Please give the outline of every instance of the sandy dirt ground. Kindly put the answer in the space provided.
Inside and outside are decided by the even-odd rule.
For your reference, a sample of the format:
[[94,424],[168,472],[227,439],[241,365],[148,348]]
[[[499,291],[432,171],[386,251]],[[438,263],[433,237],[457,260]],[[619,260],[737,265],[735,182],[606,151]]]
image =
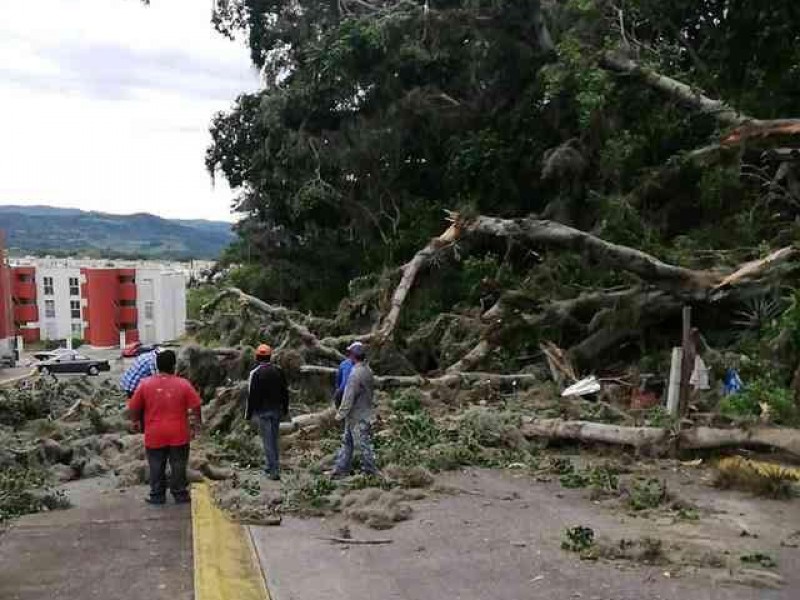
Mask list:
[[[378,532],[349,524],[353,539],[391,538],[392,544],[371,546],[337,544],[323,538],[336,535],[343,523],[340,519],[311,519],[285,518],[281,527],[250,527],[262,565],[275,596],[281,600],[381,599],[426,600],[433,598],[496,600],[535,598],[603,600],[795,600],[800,584],[800,549],[781,546],[781,542],[794,529],[800,529],[800,504],[793,502],[755,500],[742,493],[716,491],[705,484],[702,470],[683,472],[661,463],[652,466],[682,498],[695,504],[701,518],[684,522],[663,515],[632,516],[616,504],[592,501],[585,490],[562,489],[557,481],[538,481],[506,471],[470,470],[440,477],[437,484],[445,489],[414,504],[414,517],[388,531]],[[615,560],[584,560],[559,548],[563,529],[577,525],[591,526],[600,540],[653,536],[662,540],[672,562],[649,565]],[[758,585],[736,583],[731,580],[748,574],[740,563],[742,553],[767,552],[779,563],[775,570],[754,570]],[[711,557],[726,564],[715,568],[705,566]]]
[[93,479],[74,482],[65,486],[74,508],[28,516],[15,522],[11,528],[0,536],[0,598],[7,600],[188,600],[193,598],[192,547],[190,509],[186,506],[149,507],[142,502],[147,490],[140,486],[123,492],[113,488],[109,479]]

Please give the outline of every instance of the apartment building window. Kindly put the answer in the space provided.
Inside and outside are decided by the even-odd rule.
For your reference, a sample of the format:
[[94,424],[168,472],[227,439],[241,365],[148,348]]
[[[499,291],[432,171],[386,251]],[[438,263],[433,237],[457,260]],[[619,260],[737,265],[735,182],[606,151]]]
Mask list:
[[54,286],[52,277],[43,277],[43,291],[44,295],[48,295],[50,296],[54,295]]
[[154,320],[154,302],[150,301],[146,301],[144,305],[144,315],[145,319],[150,320]]
[[56,314],[55,309],[55,300],[45,300],[45,318],[55,318]]
[[82,325],[79,323],[72,323],[71,326],[72,335],[75,337],[81,337],[82,335]]
[[70,300],[70,305],[71,319],[81,319],[81,312],[80,301],[76,300]]
[[79,278],[75,277],[69,277],[69,290],[71,296],[79,296],[80,294],[79,282]]

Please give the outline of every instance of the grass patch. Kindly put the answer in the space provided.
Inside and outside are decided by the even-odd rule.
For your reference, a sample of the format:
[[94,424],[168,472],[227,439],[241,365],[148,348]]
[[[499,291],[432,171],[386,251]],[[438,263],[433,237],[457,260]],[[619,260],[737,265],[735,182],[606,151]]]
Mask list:
[[312,509],[313,512],[332,508],[334,503],[330,500],[330,495],[337,490],[337,485],[326,476],[319,474],[302,474],[297,476],[289,476],[285,478],[284,487],[284,507],[289,510],[302,511]]
[[665,503],[669,500],[669,494],[665,482],[654,478],[646,479],[634,479],[629,489],[628,506],[635,511],[639,511],[656,508]]
[[778,565],[776,560],[771,555],[760,552],[756,552],[740,556],[740,559],[742,563],[759,566],[765,568],[777,568]]
[[575,526],[564,530],[562,534],[561,549],[581,554],[581,558],[596,558],[595,534],[592,528],[584,526]]

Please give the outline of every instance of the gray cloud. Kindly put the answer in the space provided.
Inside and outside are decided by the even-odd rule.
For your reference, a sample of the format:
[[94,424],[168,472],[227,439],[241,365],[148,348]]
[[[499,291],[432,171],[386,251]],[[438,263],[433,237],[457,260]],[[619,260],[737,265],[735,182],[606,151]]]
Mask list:
[[112,44],[88,43],[84,45],[65,45],[37,49],[36,57],[51,64],[56,72],[38,72],[16,67],[12,60],[0,66],[0,79],[12,82],[30,89],[64,93],[75,93],[99,100],[126,100],[139,91],[156,91],[188,96],[198,100],[231,100],[236,94],[255,88],[254,73],[242,65],[203,59],[181,51],[139,51]]

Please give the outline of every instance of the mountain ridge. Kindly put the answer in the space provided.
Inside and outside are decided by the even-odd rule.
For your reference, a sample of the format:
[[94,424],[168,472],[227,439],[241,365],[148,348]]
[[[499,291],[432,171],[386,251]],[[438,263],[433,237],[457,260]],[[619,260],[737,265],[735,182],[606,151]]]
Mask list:
[[14,254],[37,254],[115,256],[170,259],[215,259],[234,237],[230,223],[198,219],[168,219],[147,213],[122,215],[71,208],[62,208],[43,205],[0,205],[0,229],[5,232],[6,246]]

